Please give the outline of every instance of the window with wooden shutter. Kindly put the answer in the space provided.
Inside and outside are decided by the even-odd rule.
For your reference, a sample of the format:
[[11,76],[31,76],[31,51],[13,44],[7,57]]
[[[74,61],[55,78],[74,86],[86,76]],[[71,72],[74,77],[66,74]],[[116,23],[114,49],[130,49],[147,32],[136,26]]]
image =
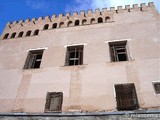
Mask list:
[[117,109],[120,110],[133,110],[138,109],[138,101],[136,92],[135,87],[133,83],[128,83],[130,84],[119,84],[115,85],[116,98],[117,104]]
[[63,95],[63,93],[61,92],[48,92],[47,94],[45,108],[45,112],[61,112],[62,110]]
[[67,47],[66,60],[66,65],[72,66],[75,65],[82,65],[83,63],[83,45],[78,45],[80,46],[73,46]]
[[127,41],[122,41],[118,42],[109,42],[110,54],[112,63],[113,62],[124,61],[128,61],[128,58],[126,46]]
[[29,51],[25,64],[24,69],[29,69],[40,68],[40,66],[42,59],[43,51],[45,50],[37,50],[33,51]]

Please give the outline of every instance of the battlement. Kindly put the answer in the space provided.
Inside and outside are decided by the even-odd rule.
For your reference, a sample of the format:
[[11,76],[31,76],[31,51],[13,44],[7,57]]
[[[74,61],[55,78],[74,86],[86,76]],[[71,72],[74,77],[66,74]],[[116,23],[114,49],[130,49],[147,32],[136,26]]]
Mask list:
[[149,2],[148,5],[148,6],[145,5],[147,4],[143,3],[142,2],[141,7],[138,7],[138,4],[133,4],[133,6],[131,9],[130,5],[125,5],[125,9],[122,8],[122,6],[118,6],[116,11],[115,7],[110,7],[110,10],[109,10],[106,8],[102,8],[102,11],[99,10],[101,9],[95,9],[94,13],[92,10],[88,10],[86,14],[84,10],[81,10],[79,14],[78,13],[77,11],[73,12],[72,16],[70,12],[68,12],[64,15],[65,14],[59,14],[57,17],[55,14],[50,17],[51,16],[41,17],[37,18],[39,19],[33,18],[31,20],[29,19],[17,21],[15,21],[12,23],[13,22],[9,22],[8,21],[7,26],[16,24],[20,24],[26,22],[24,23],[31,22],[40,21],[45,20],[43,21],[47,20],[51,21],[52,20],[58,19],[59,21],[63,18],[73,17],[77,17],[81,16],[82,17],[86,17],[90,16],[94,14],[99,15],[105,15],[107,13],[112,13],[110,12],[115,13],[117,10],[117,14],[119,12],[124,12],[132,10],[134,11],[135,10],[139,10],[143,11],[147,8],[145,7],[152,7],[154,6],[154,3],[153,2]]
[[[14,30],[14,27],[16,30],[17,26],[20,31],[21,27],[23,32],[24,27],[26,27],[31,30],[33,27],[34,26],[36,31],[36,29],[40,30],[44,30],[57,28],[61,28],[82,25],[87,25],[91,24],[109,22],[113,22],[114,20],[114,14],[116,14],[126,12],[145,11],[147,11],[147,8],[154,7],[154,3],[153,2],[149,2],[151,3],[148,3],[148,7],[145,3],[142,3],[140,7],[138,7],[138,4],[135,4],[131,7],[130,5],[126,5],[124,10],[122,7],[123,6],[118,6],[117,9],[114,7],[110,7],[110,9],[104,8],[103,8],[101,12],[100,9],[95,9],[95,11],[89,10],[85,13],[84,9],[83,11],[82,9],[79,14],[76,10],[72,15],[70,12],[68,12],[64,15],[65,14],[59,14],[57,17],[55,14],[50,17],[51,16],[41,17],[37,18],[39,19],[34,18],[30,19],[15,21],[12,23],[13,22],[8,22],[5,29],[7,31],[11,31],[12,28],[14,32],[19,32]],[[12,38],[17,36],[13,35],[15,36],[7,36],[3,35],[4,37],[4,39],[9,37]],[[8,33],[4,31],[4,33],[6,34]]]

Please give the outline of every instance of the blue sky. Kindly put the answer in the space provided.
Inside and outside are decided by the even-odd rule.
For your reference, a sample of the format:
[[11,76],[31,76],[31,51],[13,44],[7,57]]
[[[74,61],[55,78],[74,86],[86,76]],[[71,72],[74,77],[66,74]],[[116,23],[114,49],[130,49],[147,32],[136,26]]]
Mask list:
[[5,26],[8,21],[14,22],[12,21],[19,20],[24,19],[24,20],[28,18],[33,18],[33,17],[37,18],[41,16],[45,16],[54,14],[58,14],[57,15],[61,13],[71,12],[71,13],[75,11],[80,12],[80,10],[84,10],[100,8],[108,7],[106,8],[120,6],[129,5],[138,4],[143,3],[154,2],[154,3],[156,7],[159,11],[160,13],[160,5],[159,0],[0,0],[0,34],[2,33]]

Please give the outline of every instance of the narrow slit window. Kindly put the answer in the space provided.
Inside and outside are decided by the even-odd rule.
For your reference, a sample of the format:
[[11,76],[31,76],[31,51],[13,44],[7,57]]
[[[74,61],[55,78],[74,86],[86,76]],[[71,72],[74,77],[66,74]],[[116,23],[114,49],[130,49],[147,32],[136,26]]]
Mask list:
[[138,101],[136,92],[135,87],[133,83],[128,83],[130,84],[119,84],[115,85],[116,98],[117,104],[117,110],[134,110],[138,109]]
[[66,64],[67,66],[82,65],[83,63],[83,45],[79,45],[81,46],[72,46],[67,48],[66,60]]
[[24,69],[31,69],[40,68],[41,63],[42,59],[43,53],[44,50],[36,50],[34,51],[29,51],[28,56],[25,63]]
[[154,84],[153,82],[154,89],[156,94],[160,94],[160,82],[155,82]]
[[120,42],[111,42],[109,43],[110,51],[111,60],[112,62],[123,61],[128,61],[128,58],[126,46],[127,41],[122,41]]
[[61,92],[48,92],[47,94],[45,108],[45,112],[61,112],[62,110],[63,95],[63,93]]

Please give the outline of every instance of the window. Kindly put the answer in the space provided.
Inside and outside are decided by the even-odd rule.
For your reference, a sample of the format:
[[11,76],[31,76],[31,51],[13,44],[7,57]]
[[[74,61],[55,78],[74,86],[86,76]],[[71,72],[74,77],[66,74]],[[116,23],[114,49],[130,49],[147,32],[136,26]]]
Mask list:
[[72,25],[72,21],[69,21],[67,26],[70,27]]
[[40,66],[42,59],[43,51],[45,50],[36,50],[34,51],[29,51],[28,56],[25,63],[24,69],[29,69],[40,68]]
[[52,27],[53,29],[57,28],[57,23],[54,23]]
[[22,37],[24,32],[23,31],[19,33],[18,37]]
[[82,20],[82,25],[86,24],[87,22],[87,20],[85,19]]
[[78,26],[79,24],[79,20],[76,20],[75,22],[75,26]]
[[120,42],[109,42],[110,52],[111,60],[112,62],[121,61],[127,61],[128,59],[127,53],[126,46],[127,41],[122,41]]
[[49,24],[48,24],[44,25],[44,26],[43,30],[47,30],[49,28]]
[[107,16],[106,18],[105,16],[105,22],[108,22],[110,19],[111,18]]
[[100,16],[98,19],[98,23],[103,23],[103,20]]
[[95,23],[95,19],[93,17],[90,22],[91,24]]
[[9,33],[7,33],[5,34],[3,39],[7,39],[9,35]]
[[27,32],[26,35],[26,36],[30,36],[31,34],[31,30]]
[[64,22],[61,22],[59,25],[60,29],[62,27],[64,27]]
[[138,101],[136,93],[135,87],[133,83],[128,83],[130,84],[119,84],[115,85],[116,98],[117,104],[117,110],[133,110],[138,109]]
[[39,34],[39,30],[37,30],[39,29],[35,30],[34,35],[38,35]]
[[83,45],[79,45],[81,46],[71,46],[67,48],[66,61],[66,65],[72,66],[73,65],[82,65],[83,63]]
[[160,82],[155,82],[153,83],[154,89],[156,94],[160,94]]
[[16,35],[15,31],[11,36],[11,38],[15,38]]
[[45,112],[50,112],[51,111],[56,112],[60,112],[62,108],[63,97],[63,93],[61,92],[48,92],[47,94],[45,108]]

